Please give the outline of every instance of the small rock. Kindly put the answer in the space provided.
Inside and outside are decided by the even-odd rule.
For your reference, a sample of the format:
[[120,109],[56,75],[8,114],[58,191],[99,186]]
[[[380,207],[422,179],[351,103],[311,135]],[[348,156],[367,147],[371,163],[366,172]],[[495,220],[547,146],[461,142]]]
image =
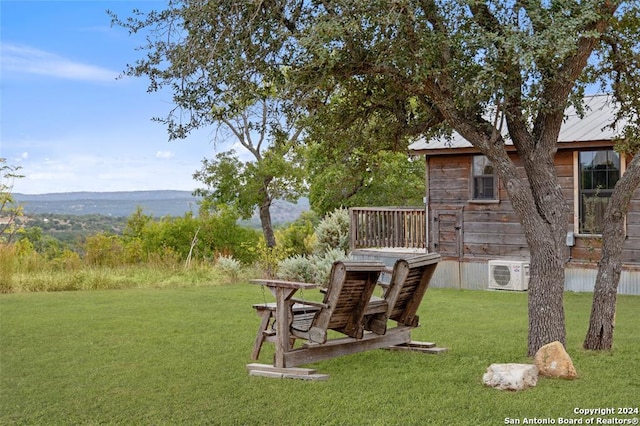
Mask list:
[[483,384],[502,390],[523,390],[537,385],[538,371],[537,366],[530,364],[523,364],[509,363],[507,364],[492,364],[487,368],[487,372],[483,376]]
[[559,341],[555,341],[546,345],[545,345],[538,350],[534,358],[534,362],[538,369],[540,374],[547,377],[573,379],[578,376],[570,356],[566,351],[563,345]]

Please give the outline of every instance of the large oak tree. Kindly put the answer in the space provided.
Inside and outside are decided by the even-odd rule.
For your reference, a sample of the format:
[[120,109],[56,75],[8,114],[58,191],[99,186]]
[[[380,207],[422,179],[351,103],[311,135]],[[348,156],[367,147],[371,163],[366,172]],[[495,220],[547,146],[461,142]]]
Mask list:
[[[633,98],[622,93],[638,93],[637,81],[624,75],[637,72],[639,3],[610,0],[483,1],[469,0],[320,1],[290,0],[234,1],[185,0],[171,2],[166,10],[121,23],[134,30],[155,28],[146,57],[130,68],[130,74],[150,76],[151,86],[170,81],[182,107],[205,111],[227,90],[249,97],[259,82],[277,82],[280,96],[291,101],[291,109],[317,113],[336,106],[333,97],[356,93],[378,100],[372,107],[352,113],[370,114],[381,109],[403,111],[394,122],[408,134],[432,135],[456,130],[491,160],[522,224],[531,253],[531,277],[528,296],[529,320],[528,354],[534,354],[540,346],[555,340],[566,343],[563,303],[565,244],[569,212],[554,167],[558,136],[567,105],[579,105],[586,85],[600,78],[632,87],[626,92],[615,85],[610,87],[622,105],[621,113],[628,113]],[[626,197],[637,185],[632,172],[625,187],[612,197],[613,217],[624,215]],[[509,138],[521,159],[526,176],[521,176],[504,147]],[[616,249],[607,251],[606,239],[619,234],[619,228],[604,231],[605,251],[614,257],[605,263],[615,263]],[[503,120],[509,132],[506,137],[498,130]],[[627,171],[636,169],[637,155]],[[167,37],[169,29],[180,37]],[[344,120],[354,119],[348,114],[342,114]]]

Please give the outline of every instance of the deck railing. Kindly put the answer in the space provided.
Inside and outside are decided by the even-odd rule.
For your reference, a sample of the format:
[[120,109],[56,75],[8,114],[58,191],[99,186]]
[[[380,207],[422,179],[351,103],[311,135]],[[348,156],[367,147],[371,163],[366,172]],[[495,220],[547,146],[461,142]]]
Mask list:
[[373,247],[396,248],[426,248],[426,224],[424,207],[355,207],[349,209],[350,219],[350,249]]

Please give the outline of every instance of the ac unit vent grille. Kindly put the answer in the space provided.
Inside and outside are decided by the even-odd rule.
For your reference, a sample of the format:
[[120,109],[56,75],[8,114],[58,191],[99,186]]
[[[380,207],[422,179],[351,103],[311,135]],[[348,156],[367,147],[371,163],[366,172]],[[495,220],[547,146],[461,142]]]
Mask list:
[[501,286],[506,286],[510,283],[511,279],[511,271],[509,267],[504,265],[495,265],[493,269],[493,277],[496,283]]

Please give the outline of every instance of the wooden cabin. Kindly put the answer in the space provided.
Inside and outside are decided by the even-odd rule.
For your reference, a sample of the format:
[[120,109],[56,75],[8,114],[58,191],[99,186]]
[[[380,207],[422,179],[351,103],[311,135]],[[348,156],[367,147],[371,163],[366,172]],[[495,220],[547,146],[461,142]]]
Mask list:
[[[491,288],[490,266],[501,262],[527,264],[529,257],[529,249],[523,231],[506,192],[488,159],[458,134],[447,140],[419,140],[410,146],[410,154],[424,156],[426,163],[426,194],[424,207],[414,209],[415,216],[422,210],[427,217],[425,228],[414,232],[424,234],[424,244],[404,245],[413,249],[425,246],[432,252],[438,252],[444,258],[432,283],[436,286],[466,288]],[[558,151],[555,159],[559,180],[572,214],[567,223],[567,254],[570,259],[566,271],[566,290],[592,292],[599,258],[604,210],[613,187],[630,159],[613,151],[616,130],[607,127],[613,120],[612,106],[606,96],[595,96],[585,99],[586,107],[582,118],[572,109],[567,110],[567,118],[560,132]],[[634,193],[626,220],[627,237],[622,255],[623,272],[618,291],[624,294],[640,294],[640,187]],[[358,237],[351,237],[356,255],[368,244],[358,244]],[[352,223],[363,214],[357,209],[352,211]],[[513,161],[518,165],[519,160],[514,148],[510,146]],[[382,247],[384,243],[367,246]],[[399,232],[407,235],[406,229]]]

